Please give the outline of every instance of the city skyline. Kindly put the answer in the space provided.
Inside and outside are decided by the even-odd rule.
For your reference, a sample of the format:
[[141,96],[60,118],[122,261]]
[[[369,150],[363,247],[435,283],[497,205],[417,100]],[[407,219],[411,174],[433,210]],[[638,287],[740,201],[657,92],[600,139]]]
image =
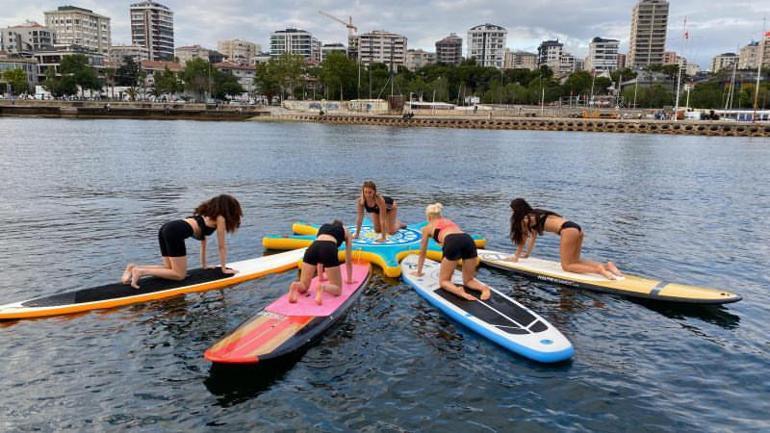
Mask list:
[[[597,37],[620,39],[620,52],[627,53],[631,23],[631,12],[636,0],[624,0],[610,5],[594,0],[545,0],[534,4],[516,5],[514,10],[509,3],[496,0],[430,1],[418,4],[395,1],[387,5],[383,2],[362,2],[346,3],[330,0],[308,6],[304,4],[273,5],[262,1],[227,0],[215,3],[193,0],[183,1],[160,1],[175,13],[175,46],[198,44],[214,50],[219,40],[238,38],[269,47],[270,33],[289,27],[296,27],[310,32],[324,43],[347,42],[347,31],[343,25],[319,14],[319,9],[345,20],[351,15],[360,33],[376,30],[384,30],[405,35],[408,39],[409,48],[435,52],[435,42],[454,32],[463,38],[463,52],[467,51],[467,29],[477,25],[491,22],[508,30],[507,49],[535,52],[542,41],[557,38],[564,43],[565,50],[580,58],[587,56],[590,40]],[[714,56],[726,52],[734,52],[762,35],[762,17],[770,15],[770,7],[766,2],[741,0],[725,4],[710,5],[705,11],[702,2],[693,0],[671,1],[666,51],[674,51],[704,68],[708,68]],[[43,12],[65,5],[87,8],[112,19],[112,41],[114,45],[131,43],[129,1],[49,1],[19,4],[18,0],[0,0],[0,5],[6,13],[0,18],[0,27],[17,25],[29,20],[44,23]],[[686,15],[689,40],[683,40],[683,21]]]

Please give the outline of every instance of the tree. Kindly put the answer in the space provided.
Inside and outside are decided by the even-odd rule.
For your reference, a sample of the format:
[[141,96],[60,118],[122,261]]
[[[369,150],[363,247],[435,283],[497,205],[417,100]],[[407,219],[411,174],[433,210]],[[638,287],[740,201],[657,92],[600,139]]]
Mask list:
[[51,93],[54,97],[58,97],[74,95],[78,93],[78,87],[73,76],[70,75],[66,76],[56,76],[55,72],[53,68],[49,68],[46,72],[46,78],[42,86]]
[[184,83],[184,88],[198,95],[198,101],[204,101],[206,92],[210,89],[213,83],[211,79],[212,72],[212,68],[209,62],[200,58],[196,58],[187,62],[184,69],[180,74],[181,78]]
[[256,65],[254,84],[258,92],[266,97],[269,105],[272,101],[274,96],[281,91],[281,88],[274,63],[272,62],[265,63]]
[[62,58],[59,68],[61,76],[69,76],[73,78],[75,84],[81,88],[81,95],[85,90],[100,91],[103,86],[94,69],[89,65],[87,57],[83,54],[67,55]]
[[154,75],[154,83],[153,94],[156,96],[160,96],[166,94],[175,94],[183,90],[183,83],[181,83],[177,74],[165,67],[163,71]]
[[233,96],[241,95],[244,91],[237,78],[232,73],[223,71],[215,70],[213,92],[213,96],[218,99],[224,99],[228,96],[232,97]]
[[282,99],[285,99],[287,91],[293,96],[294,90],[300,82],[302,75],[305,62],[303,56],[288,53],[284,53],[275,59],[271,59],[271,62],[275,62],[275,71],[276,77],[281,88]]
[[123,64],[116,70],[116,84],[120,86],[134,87],[138,85],[138,82],[141,75],[141,64],[136,63],[132,57],[126,56],[123,60]]
[[350,59],[342,52],[332,52],[323,61],[318,72],[318,76],[321,82],[327,90],[326,94],[328,99],[338,99],[343,100],[346,96],[349,100],[354,96],[358,97],[358,92],[356,88],[357,82],[357,66],[356,62]]
[[29,91],[29,85],[27,80],[27,76],[23,69],[18,68],[14,69],[6,70],[2,75],[3,80],[10,84],[12,91],[14,95],[19,95]]
[[579,71],[574,73],[573,73],[568,77],[563,86],[565,96],[566,95],[587,95],[591,93],[592,86],[595,86],[595,80],[589,72],[583,71]]

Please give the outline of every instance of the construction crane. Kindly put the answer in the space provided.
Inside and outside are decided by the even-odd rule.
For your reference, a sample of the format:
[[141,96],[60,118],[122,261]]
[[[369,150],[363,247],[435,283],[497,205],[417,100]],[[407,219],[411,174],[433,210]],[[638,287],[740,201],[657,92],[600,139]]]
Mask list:
[[348,30],[350,36],[355,35],[357,32],[357,27],[353,25],[352,21],[352,17],[349,16],[349,21],[347,22],[332,15],[326,12],[322,11],[319,10],[319,13],[342,24],[346,26]]

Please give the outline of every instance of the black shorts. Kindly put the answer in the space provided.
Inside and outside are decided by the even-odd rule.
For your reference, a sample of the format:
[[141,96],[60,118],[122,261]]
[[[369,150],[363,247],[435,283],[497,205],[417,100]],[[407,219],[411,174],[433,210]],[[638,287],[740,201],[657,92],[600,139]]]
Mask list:
[[466,233],[452,233],[445,237],[442,249],[443,257],[449,260],[470,259],[476,258],[478,256],[475,243],[470,235]]
[[162,257],[186,257],[186,252],[185,239],[193,235],[193,228],[185,220],[175,220],[165,224],[159,229],[158,238]]
[[570,228],[574,228],[578,230],[580,232],[582,232],[582,228],[576,223],[571,221],[567,221],[562,224],[562,225],[559,230],[559,235],[565,229]]
[[312,265],[316,265],[320,263],[326,268],[336,267],[340,265],[337,246],[335,242],[322,240],[321,241],[315,240],[305,252],[303,259],[304,263]]

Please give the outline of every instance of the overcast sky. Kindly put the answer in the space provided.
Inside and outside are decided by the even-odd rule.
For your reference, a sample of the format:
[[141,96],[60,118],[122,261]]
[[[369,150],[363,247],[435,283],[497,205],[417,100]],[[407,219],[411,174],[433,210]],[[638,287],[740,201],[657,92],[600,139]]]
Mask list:
[[[344,26],[318,13],[322,10],[346,20],[350,15],[361,33],[381,28],[408,37],[408,47],[435,51],[434,42],[454,32],[464,39],[463,52],[469,27],[489,22],[508,29],[507,48],[535,52],[541,40],[556,38],[564,42],[567,50],[581,58],[587,54],[589,41],[595,36],[620,39],[622,53],[628,50],[631,11],[636,0],[563,0],[513,1],[489,0],[358,1],[320,0],[312,2],[299,1],[225,0],[165,0],[160,2],[171,8],[175,15],[175,42],[177,46],[197,44],[216,49],[217,40],[237,38],[259,43],[265,51],[269,48],[270,32],[288,27],[297,27],[311,32],[323,42],[346,42],[347,31]],[[770,0],[726,0],[714,2],[707,0],[671,0],[667,50],[674,51],[707,69],[713,56],[725,52],[734,52],[751,41],[759,39],[763,28],[763,17],[770,17]],[[112,44],[130,43],[129,6],[132,1],[114,0],[42,1],[0,0],[0,27],[19,24],[28,19],[44,23],[43,12],[68,3],[112,18]],[[683,40],[683,21],[687,17],[689,42]]]

